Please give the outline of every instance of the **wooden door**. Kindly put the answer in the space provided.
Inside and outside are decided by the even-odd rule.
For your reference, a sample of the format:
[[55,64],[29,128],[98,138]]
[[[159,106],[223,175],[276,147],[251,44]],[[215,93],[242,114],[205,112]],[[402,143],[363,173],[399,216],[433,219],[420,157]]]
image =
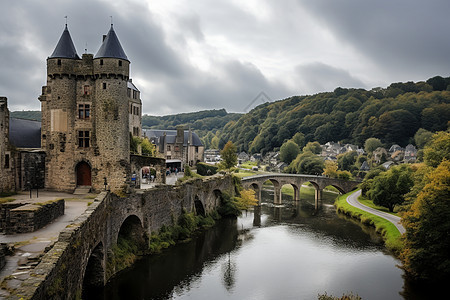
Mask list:
[[88,163],[84,162],[80,162],[77,166],[77,186],[91,186],[91,168]]

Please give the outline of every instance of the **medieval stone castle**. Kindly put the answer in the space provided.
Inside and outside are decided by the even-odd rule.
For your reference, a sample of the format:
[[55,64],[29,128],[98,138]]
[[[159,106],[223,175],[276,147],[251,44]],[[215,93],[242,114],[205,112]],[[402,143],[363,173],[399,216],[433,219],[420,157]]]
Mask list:
[[[38,97],[41,103],[42,121],[39,128],[38,122],[18,120],[13,131],[5,96],[0,99],[0,164],[0,191],[34,188],[45,188],[64,191],[74,191],[77,186],[85,186],[97,191],[107,187],[112,190],[123,189],[131,180],[131,174],[138,172],[143,165],[160,165],[160,179],[164,183],[164,162],[146,161],[140,158],[135,163],[130,155],[130,136],[142,136],[141,116],[142,106],[139,91],[132,82],[129,75],[129,61],[112,26],[107,35],[103,36],[102,44],[95,56],[91,54],[84,54],[79,58],[66,25],[54,51],[47,59],[47,85],[42,87],[42,95]],[[30,145],[32,139],[37,140]]]

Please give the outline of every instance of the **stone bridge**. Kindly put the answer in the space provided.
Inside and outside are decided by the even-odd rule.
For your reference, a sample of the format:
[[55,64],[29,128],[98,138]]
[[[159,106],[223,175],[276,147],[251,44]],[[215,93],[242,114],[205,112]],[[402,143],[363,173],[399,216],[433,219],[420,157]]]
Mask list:
[[269,180],[274,185],[274,204],[281,204],[282,199],[281,194],[282,185],[289,184],[294,188],[294,201],[298,201],[300,198],[300,189],[303,184],[308,182],[312,184],[315,189],[315,197],[316,207],[322,199],[322,193],[324,188],[328,186],[334,186],[340,193],[345,194],[356,188],[360,182],[354,181],[338,179],[320,176],[296,174],[276,173],[257,175],[242,178],[242,184],[244,188],[253,188],[259,201],[261,201],[261,191],[264,183]]
[[41,261],[32,272],[30,276],[15,293],[12,299],[71,299],[80,298],[83,290],[98,286],[103,286],[111,276],[117,272],[114,261],[116,258],[113,251],[119,237],[148,244],[152,232],[156,232],[164,225],[173,225],[184,210],[201,215],[208,214],[217,208],[221,203],[223,193],[234,195],[235,191],[233,181],[230,175],[217,175],[204,179],[197,179],[186,182],[179,186],[161,185],[145,191],[139,191],[124,198],[108,192],[101,192],[93,202],[82,215],[60,233],[58,240],[54,245],[43,257]]

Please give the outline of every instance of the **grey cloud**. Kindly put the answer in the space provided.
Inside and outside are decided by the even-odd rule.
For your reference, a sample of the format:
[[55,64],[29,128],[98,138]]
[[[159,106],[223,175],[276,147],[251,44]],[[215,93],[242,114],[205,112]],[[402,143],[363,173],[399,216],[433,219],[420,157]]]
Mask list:
[[450,8],[450,2],[446,0],[420,1],[401,0],[397,1],[384,0],[378,1],[363,1],[357,0],[329,1],[323,0],[311,1],[299,0],[300,5],[306,8],[325,24],[330,31],[336,34],[337,38],[360,50],[361,53],[369,57],[389,75],[410,76],[409,79],[423,79],[424,73],[429,76],[449,74],[450,64],[448,57],[450,50],[450,40],[441,34],[450,26],[448,15]]
[[331,91],[338,87],[365,87],[364,83],[351,75],[348,71],[338,68],[319,62],[301,65],[300,65],[295,68],[297,79],[298,77],[298,83],[302,88],[303,92],[310,93],[313,91]]
[[[231,112],[243,112],[244,109],[262,90],[275,100],[289,92],[288,89],[281,83],[268,81],[261,72],[260,70],[250,63],[243,63],[236,61],[226,61],[228,62],[218,63],[217,68],[223,71],[220,77],[216,77],[211,74],[198,71],[194,72],[190,78],[178,79],[169,79],[163,89],[156,91],[159,95],[159,99],[172,99],[171,103],[153,99],[149,95],[149,100],[143,100],[144,112],[150,114],[160,113],[169,110],[171,106],[176,107],[182,111],[190,111],[204,109],[225,108]],[[153,110],[159,107],[160,111]]]

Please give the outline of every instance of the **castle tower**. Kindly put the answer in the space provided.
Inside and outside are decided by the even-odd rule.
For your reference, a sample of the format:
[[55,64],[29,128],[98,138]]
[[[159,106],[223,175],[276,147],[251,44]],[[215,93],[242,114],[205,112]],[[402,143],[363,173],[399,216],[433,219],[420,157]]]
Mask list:
[[111,24],[111,27],[107,35],[103,37],[103,43],[95,56],[93,61],[95,82],[96,113],[96,131],[97,143],[100,155],[102,158],[102,167],[99,171],[99,177],[102,178],[106,177],[111,187],[120,188],[127,180],[130,173],[130,150],[129,117],[129,107],[127,95],[127,86],[129,78],[129,67],[130,63]]
[[47,85],[42,88],[42,93],[40,97],[42,114],[42,129],[41,144],[46,153],[46,188],[67,191],[71,191],[80,186],[91,187],[95,190],[101,190],[104,186],[105,177],[112,191],[122,188],[127,183],[130,167],[129,144],[129,123],[127,89],[127,84],[129,77],[129,62],[112,27],[104,38],[101,46],[95,57],[91,54],[85,54],[79,59],[66,24],[62,35],[53,53],[47,60]]

